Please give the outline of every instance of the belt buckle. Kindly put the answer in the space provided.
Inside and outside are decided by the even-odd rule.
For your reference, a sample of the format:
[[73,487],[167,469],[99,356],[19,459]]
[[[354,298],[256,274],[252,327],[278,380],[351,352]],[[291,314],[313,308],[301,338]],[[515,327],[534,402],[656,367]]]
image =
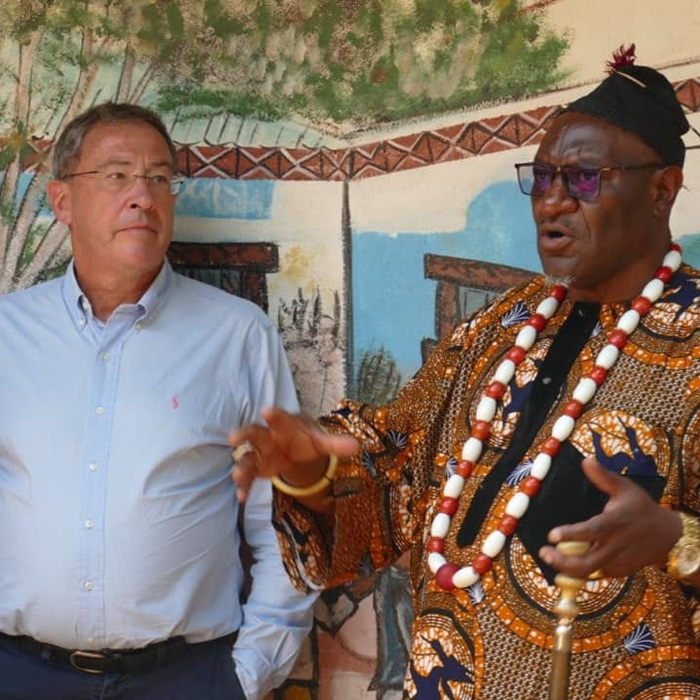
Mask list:
[[107,658],[105,654],[98,652],[75,650],[69,655],[70,664],[76,669],[82,672],[92,674],[101,674],[105,672],[101,669],[86,668],[80,665],[80,658],[89,659],[101,659],[103,660]]

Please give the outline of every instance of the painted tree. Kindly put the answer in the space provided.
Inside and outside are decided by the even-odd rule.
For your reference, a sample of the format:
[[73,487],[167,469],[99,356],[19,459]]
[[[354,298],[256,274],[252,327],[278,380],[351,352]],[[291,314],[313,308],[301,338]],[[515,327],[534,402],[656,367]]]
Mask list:
[[67,232],[47,214],[43,194],[48,173],[52,140],[67,122],[95,102],[109,99],[134,102],[150,102],[147,92],[176,72],[186,80],[208,51],[206,22],[209,18],[203,11],[189,11],[201,3],[182,3],[183,7],[168,1],[131,0],[127,3],[116,0],[19,0],[0,4],[0,73],[6,86],[13,86],[3,94],[2,133],[0,144],[0,167],[3,173],[0,194],[0,293],[33,284],[66,259]]
[[552,87],[563,77],[555,70],[566,43],[543,30],[540,15],[522,9],[522,0],[345,0],[72,0],[6,0],[0,4],[0,75],[3,86],[0,124],[0,293],[35,283],[65,261],[67,232],[47,213],[43,196],[52,140],[68,121],[95,102],[108,99],[146,103],[181,121],[207,116],[235,115],[261,119],[283,118],[306,121],[341,132],[392,120],[460,108],[487,100],[515,98]]

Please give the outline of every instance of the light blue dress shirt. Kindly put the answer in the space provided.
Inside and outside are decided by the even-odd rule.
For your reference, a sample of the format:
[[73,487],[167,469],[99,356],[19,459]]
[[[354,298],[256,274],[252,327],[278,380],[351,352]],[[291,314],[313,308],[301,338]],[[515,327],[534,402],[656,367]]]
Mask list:
[[71,649],[136,648],[182,634],[190,643],[212,639],[240,629],[234,652],[239,677],[249,698],[258,698],[285,678],[312,621],[313,596],[302,595],[292,587],[283,568],[271,522],[271,489],[268,481],[256,482],[243,513],[245,533],[255,558],[252,592],[243,608],[238,601],[245,577],[239,561],[238,505],[230,476],[231,452],[226,436],[239,425],[258,421],[261,407],[276,404],[297,411],[296,394],[278,333],[263,312],[251,303],[174,273],[167,263],[138,304],[119,306],[105,323],[94,317],[70,267],[66,277],[0,297],[0,630]]

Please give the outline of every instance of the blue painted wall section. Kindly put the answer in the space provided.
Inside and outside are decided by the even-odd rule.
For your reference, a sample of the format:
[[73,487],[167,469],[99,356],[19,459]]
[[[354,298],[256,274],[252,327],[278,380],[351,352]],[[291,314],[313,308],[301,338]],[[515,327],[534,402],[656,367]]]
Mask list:
[[435,336],[435,282],[424,278],[424,255],[428,253],[481,260],[539,271],[540,267],[535,245],[535,236],[528,198],[522,195],[514,182],[501,182],[488,187],[473,200],[467,210],[464,229],[458,232],[421,234],[409,233],[394,235],[378,232],[355,232],[352,239],[353,259],[353,300],[355,357],[360,358],[363,352],[383,347],[391,353],[405,378],[410,377],[421,365],[420,344],[422,338]]
[[270,220],[274,191],[277,185],[276,181],[243,181],[214,178],[188,179],[176,202],[176,214],[180,216],[189,216],[205,218],[251,220]]

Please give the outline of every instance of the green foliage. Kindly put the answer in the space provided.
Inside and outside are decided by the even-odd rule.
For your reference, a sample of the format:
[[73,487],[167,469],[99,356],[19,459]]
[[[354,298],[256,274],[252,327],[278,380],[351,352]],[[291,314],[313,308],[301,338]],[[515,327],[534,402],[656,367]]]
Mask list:
[[50,225],[46,224],[36,224],[30,231],[29,235],[25,239],[20,258],[20,268],[22,268],[28,264],[33,257],[38,246],[45,237],[50,229]]
[[278,102],[267,96],[256,94],[239,94],[223,89],[198,89],[195,94],[183,84],[162,87],[159,92],[157,109],[163,113],[176,112],[184,119],[193,119],[225,114],[234,114],[238,116],[254,116],[262,120],[280,119],[284,115]]
[[[487,33],[488,40],[484,47],[483,56],[476,75],[476,82],[479,87],[475,94],[478,99],[486,101],[508,98],[516,98],[548,89],[565,78],[565,74],[557,69],[559,59],[567,47],[566,39],[548,35],[540,38],[541,29],[534,21],[509,21],[496,25]],[[515,12],[517,6],[515,2],[510,2],[511,11]]]
[[[187,105],[211,106],[212,89],[219,93],[219,110],[238,109],[237,113],[266,119],[284,117],[311,120],[331,119],[360,126],[467,107],[483,102],[519,98],[554,87],[566,76],[556,68],[568,42],[544,29],[542,15],[523,8],[523,0],[454,0],[448,1],[416,0],[412,6],[395,0],[359,0],[350,3],[339,0],[241,0],[237,3],[207,0],[203,17],[212,31],[199,32],[184,28],[190,58],[197,56],[198,71],[168,71],[169,80],[161,90],[157,107],[164,112],[177,110],[176,96],[187,96]],[[200,36],[207,39],[206,45],[196,48]]]
[[[466,107],[482,101],[517,98],[554,87],[563,76],[556,69],[567,42],[544,29],[541,14],[522,11],[523,0],[488,1],[482,0],[416,0],[412,5],[398,0],[219,0],[170,0],[117,2],[113,0],[34,0],[7,11],[5,35],[21,43],[40,27],[44,35],[36,61],[59,80],[36,84],[51,94],[62,89],[64,95],[75,78],[75,70],[85,71],[99,62],[106,66],[121,64],[130,46],[141,70],[150,70],[159,95],[156,107],[165,113],[178,111],[182,104],[210,109],[209,114],[230,113],[261,118],[331,119],[363,125]],[[93,52],[85,52],[85,38],[101,39]]]
[[215,36],[222,38],[230,36],[234,36],[245,32],[245,26],[242,21],[227,12],[221,0],[205,0],[203,7],[205,15],[205,21],[206,25],[212,27]]
[[55,279],[64,275],[70,261],[70,256],[64,258],[55,264],[51,264],[43,268],[37,278],[37,283]]
[[391,401],[397,394],[402,384],[402,376],[391,353],[382,347],[378,350],[368,350],[364,352],[360,360],[356,381],[354,396],[357,400],[374,405],[384,405]]
[[42,31],[42,40],[36,58],[41,68],[59,79],[48,83],[37,74],[35,86],[51,95],[61,90],[64,97],[75,80],[75,70],[85,71],[97,63],[119,66],[130,47],[141,71],[149,70],[159,95],[156,107],[165,113],[177,111],[182,104],[210,109],[214,114],[229,113],[266,119],[297,118],[308,120],[332,118],[361,125],[435,113],[487,101],[517,98],[554,87],[564,76],[556,68],[568,42],[544,29],[542,14],[523,10],[523,0],[414,0],[413,4],[395,0],[230,0],[131,0],[127,3],[106,0],[14,1],[3,11],[4,35],[19,43],[26,43],[33,32]]

